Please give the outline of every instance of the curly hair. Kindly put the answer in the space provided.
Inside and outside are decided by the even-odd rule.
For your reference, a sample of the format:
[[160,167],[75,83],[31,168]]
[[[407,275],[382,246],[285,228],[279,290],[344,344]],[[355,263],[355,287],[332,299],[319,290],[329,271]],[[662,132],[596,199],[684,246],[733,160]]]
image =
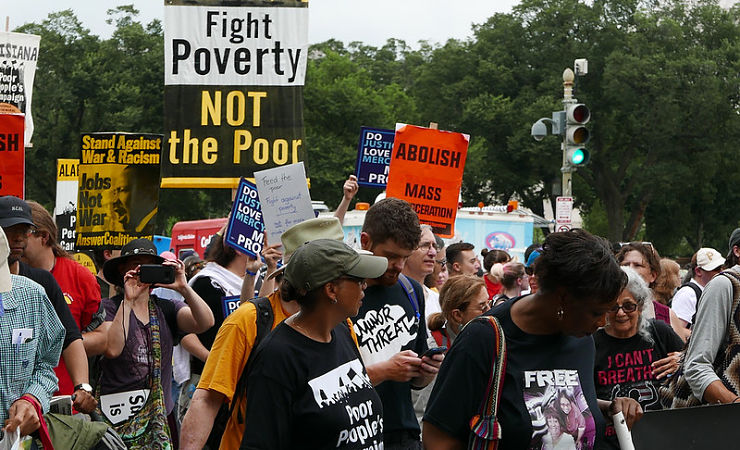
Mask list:
[[[625,258],[626,254],[632,251],[636,251],[641,254],[643,258],[648,265],[650,269],[655,275],[657,279],[661,274],[660,256],[653,246],[648,243],[636,242],[631,242],[621,246],[619,251],[616,256],[617,260],[621,264]],[[650,284],[651,289],[655,282],[654,282]]]
[[373,242],[379,244],[391,240],[401,247],[408,250],[414,250],[418,247],[421,236],[421,230],[418,217],[408,202],[395,198],[386,198],[376,203],[367,211],[361,232],[367,233]]
[[534,269],[540,291],[553,292],[562,287],[577,300],[593,299],[605,303],[611,303],[624,288],[627,278],[615,259],[608,242],[581,229],[575,229],[571,231],[552,233],[543,242],[541,255],[537,258]]

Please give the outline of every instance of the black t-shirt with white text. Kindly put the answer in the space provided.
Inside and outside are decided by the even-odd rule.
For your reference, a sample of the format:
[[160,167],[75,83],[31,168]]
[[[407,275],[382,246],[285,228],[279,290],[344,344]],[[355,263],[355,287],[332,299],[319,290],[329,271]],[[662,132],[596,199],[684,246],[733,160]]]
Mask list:
[[[497,414],[502,431],[498,449],[530,449],[575,448],[578,442],[581,450],[593,449],[596,436],[603,434],[605,419],[598,408],[593,378],[594,343],[591,336],[580,338],[559,334],[549,335],[531,335],[521,330],[511,319],[510,309],[522,297],[509,300],[495,307],[484,315],[498,318],[504,333],[507,350],[507,357],[503,388]],[[467,444],[470,433],[469,420],[479,413],[490,375],[492,360],[496,354],[494,330],[490,323],[476,320],[467,324],[458,336],[446,356],[439,372],[423,419],[462,442]]]
[[383,418],[382,404],[368,377],[346,323],[339,324],[332,332],[332,340],[328,344],[314,341],[282,322],[262,342],[257,349],[248,381],[247,395],[246,427],[241,449],[326,449],[330,448],[351,449],[376,449],[382,444]]
[[[655,380],[652,371],[652,363],[666,357],[668,353],[682,350],[684,343],[668,324],[658,320],[651,319],[647,324],[653,343],[638,333],[629,338],[619,338],[611,336],[601,329],[594,334],[596,353],[594,376],[598,398],[610,401],[617,397],[630,397],[639,402],[644,412],[662,409],[657,390],[662,380]],[[605,432],[606,438],[601,448],[620,449],[613,426],[608,424]]]
[[[411,350],[420,356],[428,349],[426,341],[427,335],[424,317],[424,298],[422,288],[416,281],[408,279],[413,287],[417,304],[413,304],[400,282],[388,287],[379,285],[367,286],[358,315],[352,319],[363,361],[366,366],[389,360],[395,354],[405,350]],[[410,382],[385,381],[375,387],[383,403],[385,433],[404,431],[419,434],[420,428],[413,407]]]

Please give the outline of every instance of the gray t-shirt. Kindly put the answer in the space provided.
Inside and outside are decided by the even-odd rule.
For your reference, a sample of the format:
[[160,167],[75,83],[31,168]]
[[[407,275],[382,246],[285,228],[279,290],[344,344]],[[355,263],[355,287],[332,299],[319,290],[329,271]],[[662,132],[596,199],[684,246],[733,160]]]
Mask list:
[[[149,388],[149,377],[150,371],[153,366],[150,322],[145,325],[134,314],[130,314],[129,332],[122,352],[118,357],[111,359],[103,358],[100,363],[101,369],[101,394],[119,393],[134,390]],[[176,316],[178,311],[187,305],[181,300],[168,300],[156,299],[157,314],[160,330],[161,366],[161,385],[164,395],[166,409],[168,414],[172,411],[174,404],[172,397],[172,352],[174,340],[173,336],[177,336],[178,330],[171,330],[169,323],[176,325]],[[113,321],[120,303],[108,298],[102,300],[106,311],[106,321]],[[167,312],[163,311],[162,302],[171,302],[174,306],[167,307]],[[175,320],[171,319],[174,310]],[[126,315],[130,313],[127,308]]]
[[[705,287],[698,304],[696,317],[686,357],[685,370],[686,379],[695,397],[701,400],[706,389],[711,383],[720,379],[713,369],[713,363],[719,349],[726,340],[733,299],[733,284],[725,275],[717,275]],[[740,273],[740,265],[736,265],[731,270]]]

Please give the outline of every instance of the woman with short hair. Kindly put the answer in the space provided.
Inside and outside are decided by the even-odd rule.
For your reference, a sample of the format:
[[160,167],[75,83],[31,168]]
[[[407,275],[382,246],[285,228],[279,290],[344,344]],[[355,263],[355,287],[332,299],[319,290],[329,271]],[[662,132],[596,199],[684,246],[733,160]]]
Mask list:
[[540,284],[537,292],[501,304],[484,315],[496,317],[503,333],[507,350],[502,388],[495,421],[483,420],[480,409],[491,375],[491,365],[498,362],[497,334],[489,321],[475,320],[466,325],[445,357],[424,416],[423,440],[427,449],[462,449],[471,436],[471,428],[478,430],[501,428],[500,448],[543,448],[548,432],[544,411],[554,406],[559,391],[565,389],[576,402],[585,424],[583,434],[577,445],[584,450],[593,448],[595,437],[602,435],[606,417],[623,410],[629,426],[642,414],[638,403],[631,399],[618,398],[611,402],[597,401],[593,378],[594,344],[591,335],[606,323],[606,314],[613,306],[626,281],[607,243],[583,230],[548,234],[534,270]]

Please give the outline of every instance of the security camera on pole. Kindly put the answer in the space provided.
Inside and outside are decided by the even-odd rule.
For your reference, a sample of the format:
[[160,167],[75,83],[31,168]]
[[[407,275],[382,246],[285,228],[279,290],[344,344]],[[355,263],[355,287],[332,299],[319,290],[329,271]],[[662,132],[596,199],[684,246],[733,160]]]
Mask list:
[[584,59],[577,59],[574,64],[575,72],[569,68],[564,69],[563,76],[564,99],[563,97],[564,110],[552,112],[552,118],[541,118],[531,126],[531,134],[535,140],[540,141],[548,134],[547,123],[551,124],[553,135],[559,135],[563,137],[561,145],[562,155],[562,196],[557,199],[559,213],[556,213],[557,226],[555,231],[566,231],[570,229],[573,200],[572,195],[572,173],[579,167],[589,162],[590,158],[590,153],[585,145],[590,139],[590,132],[584,125],[589,122],[591,114],[589,108],[573,97],[573,86],[576,75],[586,75],[588,71],[588,61]]

